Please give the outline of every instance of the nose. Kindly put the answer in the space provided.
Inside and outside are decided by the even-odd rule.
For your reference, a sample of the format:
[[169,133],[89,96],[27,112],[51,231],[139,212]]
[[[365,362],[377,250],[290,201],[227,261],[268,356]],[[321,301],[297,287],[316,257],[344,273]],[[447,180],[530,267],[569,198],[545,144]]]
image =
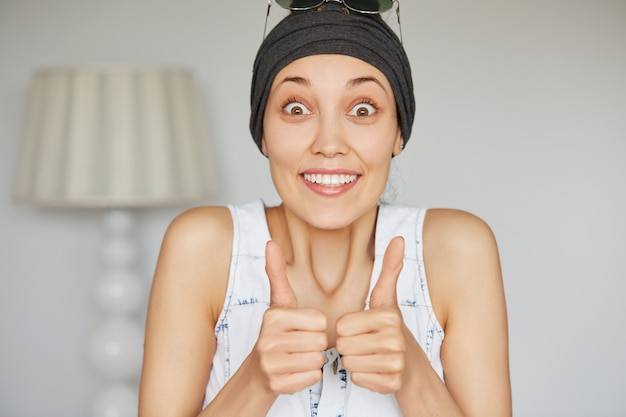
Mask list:
[[346,134],[346,130],[341,122],[340,118],[328,115],[319,118],[318,128],[315,134],[315,138],[311,147],[312,152],[322,155],[329,158],[339,155],[344,155],[348,153],[349,149]]

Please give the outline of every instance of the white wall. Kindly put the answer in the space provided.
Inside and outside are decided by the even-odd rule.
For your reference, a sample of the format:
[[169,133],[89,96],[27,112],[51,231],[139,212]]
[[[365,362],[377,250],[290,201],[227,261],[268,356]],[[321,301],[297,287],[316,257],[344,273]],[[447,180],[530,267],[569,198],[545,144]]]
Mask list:
[[[483,217],[492,225],[500,245],[510,317],[511,363],[516,417],[605,417],[626,415],[626,314],[621,297],[625,293],[626,203],[626,2],[618,0],[448,1],[403,0],[402,5],[404,40],[414,68],[418,109],[413,137],[394,172],[400,201],[418,205],[464,208]],[[47,66],[115,62],[188,66],[196,73],[206,101],[221,191],[209,204],[237,203],[260,197],[276,203],[265,162],[251,142],[247,128],[249,85],[253,55],[261,40],[265,0],[212,1],[118,0],[91,2],[76,0],[0,0],[0,416],[84,416],[98,381],[85,366],[84,345],[97,316],[89,293],[97,276],[102,211],[51,211],[13,204],[11,197],[29,77],[34,69]],[[181,207],[139,211],[138,237],[142,256],[141,267],[148,285],[163,231]]]

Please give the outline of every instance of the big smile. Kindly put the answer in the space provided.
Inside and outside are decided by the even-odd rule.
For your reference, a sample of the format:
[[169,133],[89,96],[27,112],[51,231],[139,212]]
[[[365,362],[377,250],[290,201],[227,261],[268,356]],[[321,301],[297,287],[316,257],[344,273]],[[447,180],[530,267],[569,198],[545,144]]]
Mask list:
[[304,180],[308,182],[313,184],[317,184],[330,187],[337,187],[352,183],[359,177],[357,175],[349,174],[308,174],[304,173],[303,176]]

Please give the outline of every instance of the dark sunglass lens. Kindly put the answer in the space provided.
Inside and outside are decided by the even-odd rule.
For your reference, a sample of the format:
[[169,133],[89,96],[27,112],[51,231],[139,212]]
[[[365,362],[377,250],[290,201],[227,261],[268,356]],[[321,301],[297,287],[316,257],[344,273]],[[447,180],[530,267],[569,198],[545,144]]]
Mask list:
[[393,7],[393,0],[345,0],[344,2],[349,8],[360,11],[370,13],[381,12],[385,12]]
[[313,8],[318,6],[323,3],[323,0],[275,0],[277,4],[286,9],[297,10],[301,10]]

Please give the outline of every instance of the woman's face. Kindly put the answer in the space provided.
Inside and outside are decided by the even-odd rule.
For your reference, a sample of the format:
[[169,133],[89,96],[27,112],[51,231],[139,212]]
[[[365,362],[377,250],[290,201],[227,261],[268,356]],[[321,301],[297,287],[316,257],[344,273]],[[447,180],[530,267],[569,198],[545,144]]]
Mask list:
[[386,185],[392,156],[400,153],[402,144],[401,132],[398,122],[394,97],[386,77],[375,67],[358,59],[341,55],[314,55],[294,61],[279,72],[272,85],[264,116],[263,152],[268,156],[273,182],[286,208],[311,225],[323,229],[338,229],[349,225],[376,207]]

